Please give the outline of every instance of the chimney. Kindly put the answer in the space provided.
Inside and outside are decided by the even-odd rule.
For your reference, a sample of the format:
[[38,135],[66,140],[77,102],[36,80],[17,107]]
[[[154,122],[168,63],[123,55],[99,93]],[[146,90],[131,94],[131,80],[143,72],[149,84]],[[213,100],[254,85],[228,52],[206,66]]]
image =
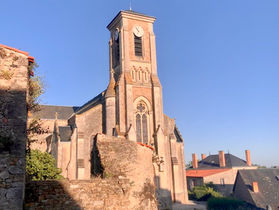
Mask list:
[[192,155],[192,164],[193,168],[198,168],[198,164],[197,155],[198,154],[194,153]]
[[219,151],[219,166],[221,167],[225,167],[226,165],[225,157],[224,152],[225,151]]
[[250,151],[249,150],[245,150],[246,156],[246,162],[248,166],[249,166],[253,165],[251,163]]
[[206,158],[206,155],[205,154],[201,154],[201,158],[202,160]]
[[258,182],[252,182],[253,193],[254,192],[259,192]]

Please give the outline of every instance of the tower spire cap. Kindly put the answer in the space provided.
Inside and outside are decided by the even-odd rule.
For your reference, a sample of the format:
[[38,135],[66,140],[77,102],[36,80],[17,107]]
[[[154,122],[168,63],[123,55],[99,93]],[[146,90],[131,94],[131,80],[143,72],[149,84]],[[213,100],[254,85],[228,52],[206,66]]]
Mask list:
[[130,0],[130,5],[129,10],[132,11],[132,0]]
[[111,97],[115,96],[115,82],[113,73],[114,73],[112,69],[110,72],[110,81],[105,94],[105,97]]

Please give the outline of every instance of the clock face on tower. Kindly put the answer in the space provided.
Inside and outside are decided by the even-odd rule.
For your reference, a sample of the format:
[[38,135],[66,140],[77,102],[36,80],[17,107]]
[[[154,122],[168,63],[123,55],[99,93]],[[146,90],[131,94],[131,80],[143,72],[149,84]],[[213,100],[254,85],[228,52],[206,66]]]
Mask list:
[[142,37],[144,33],[144,31],[142,27],[140,26],[134,26],[133,31],[134,35],[138,37]]

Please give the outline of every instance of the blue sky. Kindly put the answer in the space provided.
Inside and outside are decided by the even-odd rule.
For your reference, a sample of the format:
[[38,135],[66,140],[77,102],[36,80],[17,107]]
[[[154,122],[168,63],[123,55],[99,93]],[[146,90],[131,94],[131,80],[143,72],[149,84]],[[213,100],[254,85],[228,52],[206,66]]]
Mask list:
[[[245,149],[251,149],[252,162],[263,165],[279,165],[279,37],[279,1],[275,0],[264,1],[260,0],[190,0],[165,1],[161,0],[132,0],[132,9],[142,13],[157,17],[154,27],[156,36],[158,71],[163,88],[164,112],[175,119],[185,141],[185,153],[187,163],[191,158],[191,153],[217,154],[220,149],[245,159]],[[35,58],[40,67],[38,71],[43,77],[47,92],[40,98],[43,104],[66,105],[81,105],[105,89],[108,83],[108,44],[109,34],[106,26],[120,10],[129,9],[130,0],[106,0],[100,1],[84,0],[80,1],[74,0],[16,0],[1,2],[0,25],[0,43],[27,51]]]

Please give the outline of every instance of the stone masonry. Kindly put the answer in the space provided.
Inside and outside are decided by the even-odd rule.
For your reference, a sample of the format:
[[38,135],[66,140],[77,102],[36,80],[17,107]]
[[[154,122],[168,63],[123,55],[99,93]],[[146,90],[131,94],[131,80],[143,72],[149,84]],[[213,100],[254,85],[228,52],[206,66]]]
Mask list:
[[33,62],[33,58],[28,56],[28,53],[11,48],[0,44],[0,209],[22,209],[24,193],[25,165],[25,152],[26,130],[27,110],[26,103],[26,99],[28,83],[28,66],[30,62]]
[[[171,207],[172,202],[187,203],[188,199],[185,175],[184,145],[183,140],[174,120],[164,114],[163,105],[162,87],[157,72],[155,38],[153,25],[156,18],[154,17],[128,10],[119,12],[107,26],[110,34],[109,43],[109,71],[110,79],[107,89],[84,104],[78,107],[74,106],[70,107],[60,106],[43,105],[42,110],[37,113],[39,118],[44,120],[45,125],[51,126],[50,132],[45,135],[38,135],[39,146],[35,145],[31,148],[39,148],[52,154],[56,159],[57,167],[62,169],[62,175],[70,180],[90,180],[93,174],[108,177],[123,176],[124,171],[128,178],[138,184],[138,189],[132,190],[138,193],[145,183],[155,183],[157,196],[160,206]],[[138,149],[129,156],[127,152],[133,151],[126,141],[131,141],[137,149],[141,143],[148,149],[145,153]],[[65,120],[66,124],[60,124],[58,120]],[[141,152],[140,158],[134,155]],[[137,203],[132,201],[131,205]],[[118,146],[123,143],[123,147]],[[139,30],[143,33],[138,34]],[[97,159],[100,155],[101,160]],[[140,164],[136,162],[140,160]]]
[[58,181],[40,181],[27,183],[26,188],[26,194],[25,205],[26,209],[104,209],[115,209],[120,210],[133,209],[157,209],[157,204],[155,196],[154,171],[152,163],[152,149],[121,138],[113,138],[100,134],[94,139],[91,160],[95,167],[93,173],[96,176],[89,180],[74,180],[70,181],[66,180]]

